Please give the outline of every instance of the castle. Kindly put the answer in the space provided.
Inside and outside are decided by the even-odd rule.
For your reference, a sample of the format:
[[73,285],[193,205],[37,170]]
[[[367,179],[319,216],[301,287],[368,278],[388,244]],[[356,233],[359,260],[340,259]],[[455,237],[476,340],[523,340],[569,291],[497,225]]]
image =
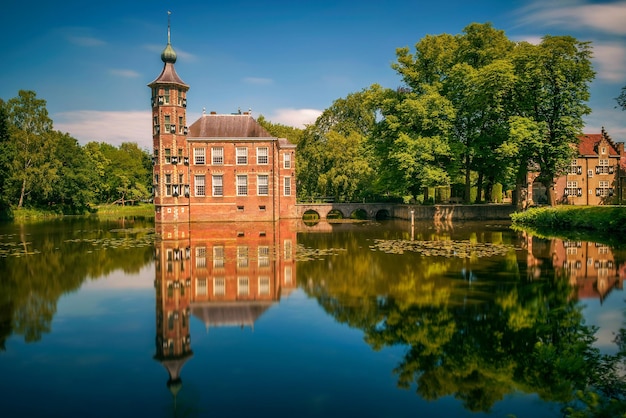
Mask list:
[[295,160],[296,146],[285,139],[274,137],[266,130],[247,112],[232,114],[205,113],[191,125],[187,126],[187,95],[189,87],[177,74],[174,66],[177,57],[170,40],[170,26],[168,21],[167,44],[161,55],[164,66],[159,76],[149,84],[151,95],[153,150],[153,193],[155,208],[155,222],[160,223],[223,221],[272,221],[296,217]]

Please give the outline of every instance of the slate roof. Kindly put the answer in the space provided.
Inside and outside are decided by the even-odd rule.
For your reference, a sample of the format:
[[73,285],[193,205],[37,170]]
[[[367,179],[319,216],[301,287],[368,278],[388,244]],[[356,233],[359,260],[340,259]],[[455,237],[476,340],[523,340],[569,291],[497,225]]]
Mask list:
[[148,86],[152,87],[156,83],[163,83],[179,85],[188,89],[190,87],[183,82],[183,81],[178,75],[175,70],[173,62],[165,62],[163,69],[161,73],[155,80],[151,82]]
[[203,114],[199,119],[190,126],[187,138],[189,140],[205,138],[217,139],[250,138],[266,138],[270,139],[274,137],[254,119],[251,115],[246,113],[240,114],[214,114]]

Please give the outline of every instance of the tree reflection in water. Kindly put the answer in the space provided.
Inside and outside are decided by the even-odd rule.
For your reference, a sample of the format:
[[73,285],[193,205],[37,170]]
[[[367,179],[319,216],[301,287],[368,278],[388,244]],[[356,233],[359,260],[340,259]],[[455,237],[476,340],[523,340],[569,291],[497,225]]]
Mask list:
[[[504,254],[480,255],[478,250],[455,257],[452,253],[431,255],[418,251],[414,254],[392,249],[397,238],[389,234],[387,244],[371,245],[376,239],[369,239],[370,253],[358,250],[364,244],[354,232],[347,229],[342,233],[327,235],[306,234],[299,238],[300,246],[316,248],[346,248],[351,257],[334,256],[321,263],[301,263],[298,272],[309,279],[306,289],[338,321],[362,330],[366,342],[375,350],[400,345],[407,347],[404,357],[395,369],[400,387],[411,388],[415,383],[417,394],[428,401],[451,395],[461,400],[470,411],[488,411],[507,395],[519,391],[538,394],[543,400],[563,403],[563,414],[574,416],[616,416],[626,413],[624,328],[616,340],[621,350],[615,355],[602,355],[594,345],[596,328],[585,324],[577,293],[584,293],[586,276],[576,273],[570,255],[580,253],[562,250],[569,245],[561,240],[543,241],[533,249],[533,238],[522,234],[502,233],[496,230],[467,236],[422,232],[415,238],[421,248],[438,241],[452,247],[469,242],[504,245]],[[612,259],[595,265],[616,267],[608,275],[613,281],[612,286],[621,286],[624,278],[619,276],[619,269],[625,262],[602,250],[603,257]],[[609,289],[603,283],[605,271],[595,278],[594,287],[602,298]],[[397,247],[408,248],[410,243],[405,233],[398,241]],[[591,250],[582,257],[592,257]],[[398,257],[409,258],[400,262]]]

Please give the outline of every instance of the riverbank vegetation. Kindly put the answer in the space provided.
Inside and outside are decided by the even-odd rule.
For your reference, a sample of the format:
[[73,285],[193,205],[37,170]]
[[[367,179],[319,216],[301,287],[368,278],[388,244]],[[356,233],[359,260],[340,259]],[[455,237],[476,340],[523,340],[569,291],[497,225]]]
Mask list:
[[558,207],[532,208],[526,211],[513,213],[511,217],[514,225],[563,231],[578,231],[597,232],[607,234],[614,234],[626,236],[626,206],[560,206]]
[[28,218],[61,214],[72,215],[90,213],[96,205],[106,203],[118,203],[122,205],[149,199],[151,195],[152,161],[148,151],[139,149],[138,144],[129,142],[116,146],[105,143],[92,142],[82,145],[68,134],[53,130],[53,121],[49,118],[45,100],[37,98],[35,92],[22,90],[16,97],[4,102],[0,99],[0,214],[5,218],[12,218],[17,215]]

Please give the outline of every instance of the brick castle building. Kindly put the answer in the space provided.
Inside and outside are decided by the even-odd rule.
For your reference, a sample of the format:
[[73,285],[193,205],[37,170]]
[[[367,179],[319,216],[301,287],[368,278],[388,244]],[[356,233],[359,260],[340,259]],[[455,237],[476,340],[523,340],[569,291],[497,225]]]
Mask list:
[[247,112],[226,115],[213,112],[206,114],[189,126],[187,122],[187,93],[189,88],[175,71],[176,54],[170,43],[170,28],[168,22],[168,42],[161,55],[164,65],[161,74],[149,84],[151,95],[153,150],[153,191],[156,222],[237,221],[271,221],[296,217],[295,162],[295,145],[282,138],[273,137]]

